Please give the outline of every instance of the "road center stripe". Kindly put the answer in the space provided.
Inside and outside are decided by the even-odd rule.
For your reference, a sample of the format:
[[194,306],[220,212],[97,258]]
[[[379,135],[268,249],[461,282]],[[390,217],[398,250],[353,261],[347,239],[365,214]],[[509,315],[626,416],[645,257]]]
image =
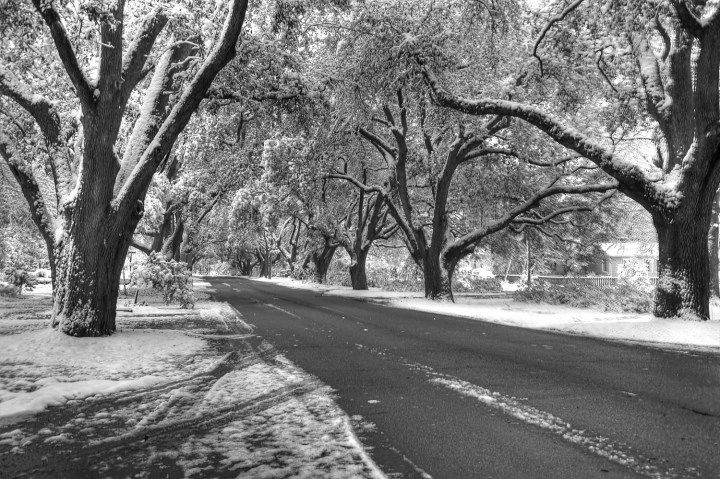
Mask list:
[[429,383],[444,387],[463,395],[475,399],[489,407],[500,411],[525,423],[546,429],[559,436],[564,440],[580,446],[588,452],[602,457],[642,475],[659,479],[697,476],[690,470],[679,472],[672,467],[662,468],[651,464],[651,460],[640,455],[632,455],[627,447],[611,443],[609,438],[587,434],[585,430],[578,430],[569,423],[558,417],[528,405],[521,403],[518,399],[501,394],[463,380],[453,376],[437,372],[429,366],[410,361],[401,356],[356,343],[357,348],[380,356],[384,359],[397,361],[414,371],[427,375]]
[[288,315],[297,319],[301,319],[299,316],[286,310],[272,304],[268,303],[264,303],[264,305],[272,308],[282,312]]

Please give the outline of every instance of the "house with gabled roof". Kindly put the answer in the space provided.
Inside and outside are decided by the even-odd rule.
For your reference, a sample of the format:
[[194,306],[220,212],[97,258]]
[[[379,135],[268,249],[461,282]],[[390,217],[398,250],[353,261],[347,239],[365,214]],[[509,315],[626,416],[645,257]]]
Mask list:
[[635,264],[638,262],[646,267],[647,275],[651,277],[657,276],[658,270],[658,242],[615,242],[613,243],[602,243],[600,246],[604,254],[603,259],[593,264],[589,265],[588,269],[595,274],[617,277],[625,266],[626,268],[631,262]]

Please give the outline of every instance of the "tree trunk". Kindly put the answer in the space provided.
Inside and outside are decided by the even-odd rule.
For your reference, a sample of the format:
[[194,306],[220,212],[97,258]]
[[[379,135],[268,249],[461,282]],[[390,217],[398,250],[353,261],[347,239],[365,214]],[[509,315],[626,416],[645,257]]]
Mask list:
[[714,297],[720,297],[720,281],[718,276],[720,272],[720,253],[719,248],[720,234],[720,192],[718,192],[715,197],[712,210],[711,225],[708,237],[709,270],[710,280],[710,294]]
[[659,317],[675,317],[680,316],[690,319],[709,320],[710,273],[707,243],[708,239],[708,223],[700,218],[708,216],[699,211],[697,216],[688,217],[686,221],[678,221],[671,223],[662,222],[655,219],[655,225],[658,235],[659,248],[658,279],[654,314]]
[[423,262],[423,267],[425,287],[425,297],[428,299],[454,302],[454,298],[452,290],[452,276],[454,272],[455,265],[443,260],[439,254],[432,254],[432,250],[425,258]]
[[175,220],[175,227],[171,235],[166,240],[162,248],[162,254],[169,260],[180,261],[180,248],[182,243],[184,232],[184,222],[179,213],[177,214]]
[[331,246],[326,248],[325,248],[320,252],[313,253],[312,260],[315,267],[315,283],[323,284],[327,281],[327,272],[332,261],[335,252],[338,246]]
[[251,276],[253,267],[252,262],[250,259],[245,259],[241,260],[240,265],[241,275],[246,276]]
[[122,269],[134,228],[126,228],[125,234],[119,235],[105,231],[101,234],[97,234],[100,229],[74,225],[56,249],[54,268],[57,278],[53,295],[52,326],[69,335],[76,336],[102,336],[112,334],[115,330],[116,306]]
[[349,271],[350,273],[351,283],[353,290],[368,290],[366,267],[366,263],[368,250],[361,249],[354,253],[354,257],[352,259]]

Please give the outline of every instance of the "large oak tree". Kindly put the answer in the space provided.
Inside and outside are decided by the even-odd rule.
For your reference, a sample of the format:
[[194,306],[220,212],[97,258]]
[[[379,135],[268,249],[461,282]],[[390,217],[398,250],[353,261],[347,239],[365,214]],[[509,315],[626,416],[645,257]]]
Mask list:
[[[18,182],[29,205],[35,222],[46,242],[53,276],[53,326],[71,336],[111,335],[115,328],[115,312],[121,268],[135,228],[143,214],[143,200],[154,173],[200,104],[216,75],[233,58],[247,8],[247,0],[230,0],[199,25],[182,27],[183,19],[197,20],[198,16],[181,6],[158,6],[141,17],[124,0],[89,4],[84,12],[74,12],[53,1],[33,0],[34,9],[46,28],[37,38],[50,35],[55,52],[70,83],[57,76],[55,91],[32,87],[30,74],[20,63],[17,70],[13,64],[0,64],[0,96],[11,100],[34,119],[41,133],[56,193],[55,206],[46,202],[29,162],[16,145],[20,132],[0,133],[0,153]],[[148,74],[153,72],[138,111],[127,107]],[[44,74],[54,76],[53,61]],[[88,20],[92,27],[83,31],[83,22]],[[225,17],[219,29],[214,21]]]
[[[619,190],[640,204],[652,215],[659,242],[659,277],[654,314],[661,317],[694,316],[704,320],[709,318],[709,262],[707,245],[714,198],[720,182],[720,6],[715,2],[672,0],[668,1],[598,2],[573,2],[541,30],[534,48],[535,56],[545,62],[552,61],[551,55],[544,55],[539,45],[549,49],[563,41],[562,54],[575,70],[586,72],[581,80],[589,84],[592,77],[608,80],[608,98],[621,89],[623,83],[638,85],[645,104],[643,114],[657,137],[652,150],[639,159],[637,153],[617,148],[611,136],[578,128],[573,115],[551,114],[547,103],[535,104],[489,97],[478,98],[453,92],[448,87],[450,79],[440,80],[434,68],[425,63],[424,74],[438,104],[471,115],[504,115],[521,119],[542,131],[557,143],[589,159],[619,182]],[[593,39],[613,46],[616,68],[602,57],[606,44],[594,45]],[[568,23],[573,15],[585,15],[586,23]],[[582,51],[582,45],[600,48],[594,51]],[[549,35],[555,29],[559,32],[555,38]]]

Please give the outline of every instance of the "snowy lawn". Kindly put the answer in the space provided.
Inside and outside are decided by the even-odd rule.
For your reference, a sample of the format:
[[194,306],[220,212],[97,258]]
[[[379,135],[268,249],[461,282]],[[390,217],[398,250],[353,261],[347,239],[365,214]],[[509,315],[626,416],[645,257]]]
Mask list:
[[[560,305],[516,302],[510,298],[482,298],[472,294],[456,294],[456,303],[430,301],[424,298],[422,293],[390,292],[374,289],[366,291],[354,291],[350,288],[306,283],[286,278],[277,278],[270,281],[287,287],[322,291],[324,295],[363,299],[392,307],[467,318],[520,327],[547,330],[619,341],[638,342],[677,349],[708,350],[720,352],[720,319],[700,323],[658,319],[649,314],[612,313]],[[714,314],[713,318],[719,318],[720,314]],[[269,280],[252,278],[258,281]]]
[[[48,328],[51,307],[46,286],[18,299],[0,297],[0,459],[7,474],[72,476],[78,474],[149,477],[214,477],[218,476],[289,477],[384,477],[363,449],[351,426],[351,421],[334,402],[332,391],[279,354],[225,304],[200,301],[192,311],[162,304],[157,296],[142,294],[131,312],[118,312],[117,333],[107,338],[71,338]],[[198,296],[207,298],[208,283],[195,279]],[[131,299],[123,296],[118,305],[126,308]]]

